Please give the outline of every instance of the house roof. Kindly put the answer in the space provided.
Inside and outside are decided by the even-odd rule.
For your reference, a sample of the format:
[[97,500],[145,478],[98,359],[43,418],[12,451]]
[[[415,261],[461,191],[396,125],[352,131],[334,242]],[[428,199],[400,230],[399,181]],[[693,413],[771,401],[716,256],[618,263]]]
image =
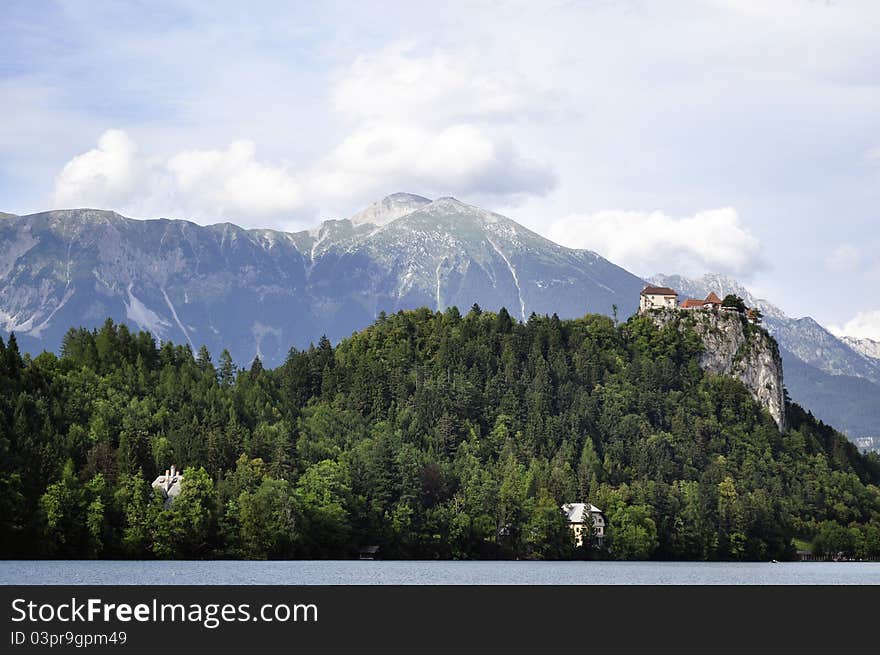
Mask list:
[[682,308],[687,309],[695,307],[700,307],[705,306],[706,302],[702,300],[692,299],[688,298],[681,305]]
[[706,302],[710,302],[712,303],[719,304],[723,301],[713,292],[709,292],[711,293],[706,297]]
[[562,511],[566,514],[569,522],[572,523],[583,523],[585,519],[585,513],[593,514],[594,513],[602,513],[602,510],[591,504],[587,503],[567,503],[561,506]]
[[642,290],[640,295],[651,295],[676,296],[678,295],[676,291],[668,287],[660,287],[648,285]]

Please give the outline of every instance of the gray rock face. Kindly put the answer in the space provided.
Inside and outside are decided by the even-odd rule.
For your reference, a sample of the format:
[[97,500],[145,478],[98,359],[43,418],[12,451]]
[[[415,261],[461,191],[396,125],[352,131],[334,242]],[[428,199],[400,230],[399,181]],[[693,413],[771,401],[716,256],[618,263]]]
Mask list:
[[704,349],[700,357],[700,366],[709,373],[738,379],[747,387],[754,397],[771,415],[781,431],[785,431],[785,411],[782,361],[776,342],[764,329],[747,323],[741,315],[735,312],[711,310],[670,310],[650,312],[658,326],[677,321],[681,329],[686,329],[692,319],[692,328],[703,342]]

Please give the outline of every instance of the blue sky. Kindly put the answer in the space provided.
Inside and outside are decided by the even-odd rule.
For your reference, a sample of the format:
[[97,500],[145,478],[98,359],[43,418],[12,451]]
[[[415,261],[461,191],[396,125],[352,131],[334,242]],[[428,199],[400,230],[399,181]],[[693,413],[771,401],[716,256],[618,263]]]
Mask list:
[[53,2],[6,0],[0,20],[0,210],[19,213],[74,206],[98,206],[141,218],[170,216],[210,223],[228,219],[246,226],[304,229],[326,218],[347,217],[373,200],[396,191],[456,197],[503,213],[567,246],[591,248],[639,274],[725,272],[736,276],[793,315],[810,315],[842,332],[880,339],[880,65],[880,2],[849,0],[759,0],[415,3],[327,2]]

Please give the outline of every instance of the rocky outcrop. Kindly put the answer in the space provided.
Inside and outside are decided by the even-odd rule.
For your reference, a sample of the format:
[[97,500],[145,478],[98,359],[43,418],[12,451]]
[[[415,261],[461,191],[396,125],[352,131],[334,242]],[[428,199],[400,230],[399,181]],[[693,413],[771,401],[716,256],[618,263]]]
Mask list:
[[678,322],[680,329],[692,329],[702,340],[704,348],[700,356],[700,366],[709,373],[736,378],[746,386],[755,398],[771,415],[781,431],[785,431],[785,406],[783,386],[783,366],[776,341],[761,327],[748,323],[742,315],[736,312],[712,310],[670,310],[651,312],[651,316],[660,327],[672,322]]
[[[764,319],[763,325],[778,343],[785,358],[792,355],[802,362],[833,376],[856,376],[880,385],[880,342],[843,336],[839,338],[810,317],[795,318],[787,316],[783,311],[766,300],[756,297],[743,285],[733,278],[719,274],[707,274],[699,278],[691,279],[676,275],[657,275],[651,278],[652,283],[673,288],[679,293],[679,298],[702,298],[713,292],[723,299],[728,293],[740,296],[748,307],[756,307],[762,312]],[[788,373],[800,377],[800,369],[792,366]],[[818,407],[809,407],[812,411]]]
[[[687,278],[677,275],[658,275],[649,279],[652,284],[671,287],[679,293],[679,298],[702,298],[713,292],[723,299],[728,293],[740,296],[747,306],[759,308],[763,315],[763,326],[778,343],[785,371],[786,388],[792,400],[826,423],[834,426],[859,445],[859,437],[867,437],[867,443],[874,444],[873,438],[880,433],[880,341],[835,335],[810,317],[795,318],[786,315],[781,309],[750,293],[749,289],[735,279],[721,274],[707,274],[699,278]],[[880,436],[876,445],[880,448]]]

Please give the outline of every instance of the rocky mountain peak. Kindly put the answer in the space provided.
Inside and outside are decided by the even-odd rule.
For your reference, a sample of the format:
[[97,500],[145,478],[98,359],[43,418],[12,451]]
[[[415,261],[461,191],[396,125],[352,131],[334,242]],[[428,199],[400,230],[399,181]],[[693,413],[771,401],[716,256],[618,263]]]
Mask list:
[[350,220],[354,225],[369,224],[380,226],[385,225],[422,207],[431,203],[430,199],[414,194],[402,192],[397,192],[373,203],[363,210],[353,215]]
[[418,224],[422,227],[430,227],[447,230],[454,230],[462,236],[475,236],[474,228],[482,234],[482,228],[488,228],[493,231],[497,231],[497,226],[502,224],[508,227],[507,233],[512,234],[517,232],[517,228],[522,231],[527,231],[513,221],[495,213],[461,201],[453,197],[441,197],[422,207],[406,216],[400,225]]

